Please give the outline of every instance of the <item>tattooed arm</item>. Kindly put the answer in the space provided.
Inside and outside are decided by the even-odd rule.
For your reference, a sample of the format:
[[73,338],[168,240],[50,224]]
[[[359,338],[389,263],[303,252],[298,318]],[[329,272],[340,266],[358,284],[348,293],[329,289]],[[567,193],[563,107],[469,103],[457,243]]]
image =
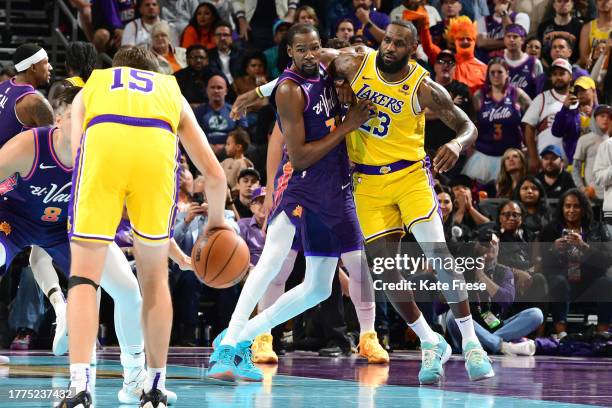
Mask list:
[[27,95],[16,104],[16,113],[19,120],[25,125],[31,127],[37,127],[53,125],[54,121],[54,117],[53,110],[49,102],[42,96],[35,93],[33,94]]
[[475,141],[477,137],[477,131],[475,126],[464,112],[454,104],[450,96],[444,87],[427,77],[423,81],[419,87],[418,92],[418,98],[421,109],[427,108],[436,113],[439,119],[456,132],[456,137],[452,140],[441,147],[438,151],[433,161],[434,169],[440,172],[445,172],[452,168],[458,159],[461,152],[467,150]]

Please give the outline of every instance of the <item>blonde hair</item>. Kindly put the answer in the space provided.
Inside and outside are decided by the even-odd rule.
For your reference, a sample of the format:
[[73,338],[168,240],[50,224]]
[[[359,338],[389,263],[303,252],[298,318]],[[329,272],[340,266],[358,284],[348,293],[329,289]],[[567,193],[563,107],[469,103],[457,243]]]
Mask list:
[[316,14],[316,12],[311,6],[305,5],[296,9],[294,23],[299,23],[299,19],[300,13],[304,11],[305,12],[314,20],[314,25],[317,26],[319,25],[319,20]]
[[169,25],[166,21],[162,20],[154,24],[152,28],[151,29],[151,37],[153,37],[157,34],[161,32],[165,33],[169,38],[170,36],[171,30]]
[[514,181],[510,174],[505,167],[505,162],[511,152],[515,152],[518,154],[521,161],[521,165],[520,174],[517,180],[521,179],[527,175],[527,164],[525,156],[521,150],[516,148],[509,148],[504,153],[501,159],[501,167],[496,186],[497,188],[497,198],[512,198],[514,188],[513,183]]

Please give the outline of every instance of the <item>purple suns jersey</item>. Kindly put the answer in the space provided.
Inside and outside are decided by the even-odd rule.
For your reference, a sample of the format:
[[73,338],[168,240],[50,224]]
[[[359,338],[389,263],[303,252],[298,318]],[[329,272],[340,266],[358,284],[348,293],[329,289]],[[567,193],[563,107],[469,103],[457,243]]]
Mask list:
[[2,147],[5,143],[24,129],[24,125],[19,120],[16,114],[16,105],[19,100],[25,96],[36,92],[34,88],[28,84],[16,84],[13,78],[0,83],[0,147]]
[[479,151],[487,155],[496,156],[502,156],[506,149],[513,147],[520,148],[522,139],[521,122],[521,112],[517,102],[517,95],[516,88],[509,86],[504,97],[500,101],[496,101],[487,94],[482,101],[477,117],[478,135],[475,148]]
[[67,223],[68,206],[70,195],[72,169],[64,167],[59,160],[53,148],[53,133],[56,128],[52,127],[33,128],[35,147],[35,159],[29,174],[22,177],[17,177],[17,182],[14,190],[23,200],[10,197],[0,204],[1,209],[9,211],[38,224],[45,227]]
[[527,93],[532,99],[536,96],[536,57],[530,56],[525,62],[515,67],[508,65],[509,71],[509,83],[516,88],[521,89]]
[[[275,178],[274,205],[275,209],[289,205],[298,205],[323,216],[327,224],[333,219],[338,219],[338,213],[342,211],[345,199],[344,190],[350,188],[350,178],[348,156],[345,143],[340,143],[321,159],[306,169],[297,170],[293,168],[285,151]],[[305,130],[305,141],[310,142],[321,139],[331,132],[340,116],[340,106],[335,89],[333,80],[324,67],[320,66],[318,78],[305,78],[291,70],[287,69],[280,75],[277,86],[284,81],[292,81],[300,86],[306,98],[306,104],[303,114]],[[276,87],[270,99],[275,110],[278,112],[275,101]],[[283,124],[279,119],[279,126],[283,129]]]

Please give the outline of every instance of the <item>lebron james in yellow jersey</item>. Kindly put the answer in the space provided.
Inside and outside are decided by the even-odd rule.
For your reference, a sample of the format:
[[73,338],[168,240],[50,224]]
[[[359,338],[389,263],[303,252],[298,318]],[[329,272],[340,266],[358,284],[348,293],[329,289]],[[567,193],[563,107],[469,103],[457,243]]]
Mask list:
[[[430,110],[457,133],[457,137],[440,148],[433,160],[433,167],[436,172],[444,172],[453,167],[462,151],[473,144],[477,136],[476,128],[464,112],[455,106],[446,89],[431,80],[427,72],[409,57],[415,54],[418,42],[416,28],[409,22],[397,21],[389,24],[379,50],[359,54],[352,50],[324,50],[330,62],[329,70],[337,81],[344,80],[344,85],[337,90],[343,101],[347,96],[371,100],[376,108],[376,115],[345,139],[350,159],[354,164],[353,192],[360,225],[366,241],[366,249],[371,260],[396,257],[405,228],[412,232],[427,258],[440,259],[453,259],[447,248],[430,170],[430,164],[424,150],[424,109]],[[425,385],[439,382],[444,372],[442,366],[451,355],[451,348],[441,336],[433,332],[418,308],[410,291],[400,292],[387,283],[400,283],[404,278],[395,268],[384,270],[376,279],[383,279],[383,289],[396,310],[420,338],[423,355],[423,361],[418,380]],[[463,276],[437,261],[435,265],[438,280],[447,288],[443,292],[462,334],[462,347],[469,379],[478,380],[494,376],[493,368],[475,333],[465,289],[455,290],[451,288],[465,288]],[[238,98],[234,105],[233,113],[237,114],[254,101],[256,91]],[[258,88],[258,96],[267,95],[271,83]]]

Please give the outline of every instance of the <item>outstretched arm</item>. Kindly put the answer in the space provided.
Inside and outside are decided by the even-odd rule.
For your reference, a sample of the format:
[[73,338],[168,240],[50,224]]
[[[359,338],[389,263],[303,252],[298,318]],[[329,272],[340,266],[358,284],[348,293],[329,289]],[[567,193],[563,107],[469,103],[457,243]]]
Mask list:
[[445,172],[452,168],[458,159],[461,152],[467,150],[475,141],[477,137],[477,131],[475,126],[464,112],[454,104],[449,94],[444,87],[427,77],[423,81],[419,87],[418,92],[418,98],[421,108],[427,108],[436,113],[439,119],[456,132],[456,137],[439,149],[433,161],[434,169],[440,172]]

